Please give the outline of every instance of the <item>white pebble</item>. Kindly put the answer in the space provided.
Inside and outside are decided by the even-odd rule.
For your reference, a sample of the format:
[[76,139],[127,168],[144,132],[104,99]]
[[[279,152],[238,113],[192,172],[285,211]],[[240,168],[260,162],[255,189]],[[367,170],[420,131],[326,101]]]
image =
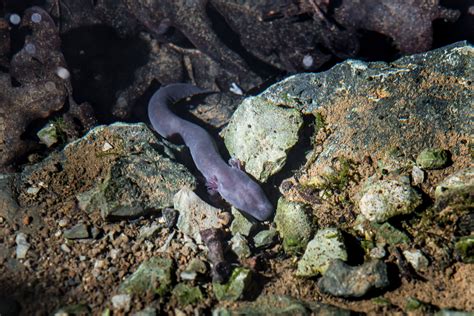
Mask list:
[[110,258],[114,260],[118,258],[121,251],[120,249],[111,249],[110,252],[109,257],[110,255]]
[[70,74],[69,70],[63,67],[57,67],[56,69],[56,73],[58,77],[65,80],[70,78]]
[[231,84],[231,88],[230,86],[229,91],[233,93],[238,95],[242,95],[244,94],[242,89],[234,82]]
[[36,187],[29,187],[26,192],[27,192],[27,194],[35,195],[39,192],[40,188]]
[[64,227],[68,225],[69,222],[68,219],[64,218],[60,220],[59,220],[58,224],[60,227]]
[[9,18],[10,23],[14,25],[16,25],[20,24],[21,21],[21,17],[17,14],[11,14]]
[[71,251],[71,249],[65,244],[63,244],[60,246],[61,250],[62,250],[67,253],[70,253]]
[[37,13],[33,13],[31,16],[31,21],[35,23],[40,23],[42,19],[42,18],[41,14]]
[[302,63],[304,68],[307,69],[311,68],[313,66],[314,62],[314,60],[312,56],[310,55],[305,55],[303,58]]
[[412,171],[412,175],[413,183],[414,185],[418,185],[424,182],[425,176],[424,171],[420,168],[417,166],[413,166]]
[[15,241],[17,245],[16,250],[16,257],[19,259],[24,259],[26,256],[27,252],[30,247],[30,245],[27,241],[27,237],[26,234],[22,233],[18,233],[16,237]]
[[110,143],[106,142],[105,142],[102,148],[103,153],[104,152],[109,150],[113,148],[113,147]]

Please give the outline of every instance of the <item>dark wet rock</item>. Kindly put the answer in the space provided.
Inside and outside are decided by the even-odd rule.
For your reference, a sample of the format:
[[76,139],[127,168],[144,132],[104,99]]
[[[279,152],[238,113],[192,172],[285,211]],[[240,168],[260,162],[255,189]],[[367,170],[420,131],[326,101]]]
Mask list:
[[[18,179],[20,189],[19,200],[22,205],[38,205],[49,199],[58,202],[76,197],[80,208],[88,212],[99,210],[103,218],[135,217],[153,210],[157,210],[172,206],[174,194],[184,187],[194,188],[195,180],[185,167],[175,161],[171,148],[166,143],[160,142],[144,124],[130,124],[116,123],[111,125],[97,127],[82,138],[69,144],[59,153],[50,156],[42,162],[25,169]],[[32,187],[36,189],[34,196],[29,192]]]
[[193,258],[189,263],[186,268],[180,275],[183,280],[194,280],[197,276],[199,274],[204,275],[207,271],[207,267],[205,263],[205,262],[198,258]]
[[445,167],[448,162],[448,152],[445,150],[437,148],[427,148],[419,153],[416,159],[417,164],[420,168],[429,170],[434,169],[439,169]]
[[153,307],[147,307],[142,310],[132,314],[134,316],[156,316],[157,314],[157,309]]
[[413,297],[408,297],[406,300],[404,311],[410,313],[419,313],[424,315],[429,314],[433,314],[434,310],[435,310],[434,306],[425,303]]
[[417,249],[413,250],[405,250],[404,249],[403,254],[406,259],[416,271],[426,271],[429,265],[429,262],[425,255],[420,251],[420,250]]
[[323,303],[299,300],[288,296],[268,295],[261,295],[255,302],[242,303],[238,307],[230,308],[218,308],[213,311],[213,315],[219,316],[236,315],[319,315],[346,316],[354,314],[351,311]]
[[313,226],[307,209],[303,203],[291,202],[281,197],[278,202],[275,218],[274,220],[278,231],[283,241],[283,246],[286,253],[293,254],[303,252],[313,233]]
[[85,224],[77,224],[69,229],[65,230],[63,234],[64,237],[68,239],[82,239],[89,238],[91,235],[88,226]]
[[252,272],[245,268],[237,267],[232,273],[227,283],[221,284],[213,282],[213,290],[216,297],[219,301],[235,301],[243,298],[252,282]]
[[232,270],[231,266],[226,257],[224,252],[225,248],[224,233],[222,229],[208,228],[200,232],[202,240],[208,250],[207,256],[209,261],[211,264],[211,271],[212,279],[214,283],[222,283],[229,279],[228,278]]
[[340,297],[363,297],[370,289],[385,289],[389,284],[386,264],[382,261],[376,260],[364,263],[363,265],[352,267],[339,260],[334,260],[317,284],[323,292]]
[[195,287],[182,283],[180,283],[176,285],[172,291],[172,295],[176,298],[177,301],[180,306],[185,306],[199,303],[204,298],[202,293],[199,287],[197,286],[193,286]]
[[460,256],[462,261],[466,263],[470,263],[470,264],[474,263],[474,236],[470,235],[472,236],[464,236],[462,237],[456,242],[455,247],[456,251]]
[[438,1],[421,2],[415,1],[388,0],[378,1],[371,0],[362,2],[352,1],[343,1],[341,5],[336,8],[334,14],[334,19],[347,30],[355,33],[361,30],[368,30],[383,34],[389,37],[393,40],[394,44],[402,53],[407,54],[426,51],[431,48],[433,39],[433,29],[432,22],[436,19],[440,18],[453,22],[457,20],[460,14],[459,11],[449,9],[440,5]]
[[126,278],[119,287],[120,292],[131,294],[143,295],[147,293],[154,293],[162,296],[171,291],[173,267],[173,260],[167,258],[153,257],[142,263],[133,274]]
[[24,40],[24,46],[12,57],[9,67],[10,76],[6,73],[0,73],[0,134],[0,170],[6,168],[12,163],[38,147],[37,143],[22,137],[30,124],[36,120],[45,118],[62,109],[67,98],[69,99],[69,107],[62,116],[72,125],[71,130],[78,129],[74,119],[80,122],[83,128],[89,128],[95,121],[89,105],[85,104],[77,105],[69,95],[72,90],[69,75],[64,57],[60,49],[61,44],[58,30],[53,20],[44,9],[37,7],[31,7],[24,12],[19,29],[27,34]]

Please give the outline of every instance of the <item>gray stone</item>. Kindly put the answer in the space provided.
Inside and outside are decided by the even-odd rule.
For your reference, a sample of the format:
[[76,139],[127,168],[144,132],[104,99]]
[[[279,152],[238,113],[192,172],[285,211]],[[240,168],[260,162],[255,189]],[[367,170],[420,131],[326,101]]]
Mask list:
[[131,315],[136,316],[156,316],[157,314],[157,309],[152,307],[146,307],[144,309],[133,314]]
[[63,236],[68,239],[82,239],[89,238],[90,236],[89,230],[86,224],[78,224],[69,229],[64,231]]
[[263,247],[267,247],[271,245],[272,244],[277,233],[275,229],[270,229],[268,230],[263,230],[256,234],[253,239],[254,241],[254,246],[258,248]]
[[230,230],[234,235],[238,233],[244,236],[248,236],[253,228],[254,228],[255,224],[247,219],[243,214],[233,207],[232,207],[231,211],[233,216],[234,217],[230,227]]
[[341,232],[336,228],[326,228],[318,231],[313,239],[308,244],[304,254],[298,263],[298,267],[296,273],[297,276],[306,277],[311,277],[325,272],[332,261],[336,259],[347,260],[347,251],[346,251]]
[[10,222],[12,222],[15,217],[18,213],[19,207],[16,201],[12,188],[12,183],[14,179],[15,175],[13,174],[0,174],[0,216]]
[[469,140],[468,135],[472,134],[472,128],[467,121],[470,116],[474,94],[470,85],[474,80],[474,47],[466,42],[460,42],[421,54],[403,57],[391,63],[347,60],[324,72],[299,74],[287,78],[271,86],[259,96],[265,102],[297,109],[304,114],[322,115],[326,125],[330,126],[331,132],[317,152],[314,168],[321,170],[336,157],[348,157],[360,162],[368,153],[374,161],[381,159],[386,149],[397,147],[409,157],[414,157],[428,144],[433,147],[442,147],[448,144],[454,144],[449,149],[453,156],[453,161],[467,149],[467,145],[459,140]]
[[213,290],[216,297],[219,301],[236,301],[240,299],[244,296],[246,291],[251,284],[252,280],[252,274],[250,270],[242,267],[238,267],[234,269],[228,283],[220,284],[216,282],[213,282]]
[[429,264],[428,260],[423,254],[420,250],[416,249],[414,250],[405,250],[404,249],[403,254],[406,259],[416,271],[425,271],[427,268]]
[[301,114],[298,110],[281,107],[258,96],[245,98],[234,113],[229,123],[223,132],[225,144],[231,156],[236,158],[245,163],[245,170],[250,174],[260,181],[265,182],[269,177],[282,169],[286,161],[288,151],[295,145],[298,140],[298,132],[304,122]]
[[111,298],[112,304],[114,309],[121,310],[127,312],[129,311],[130,307],[131,300],[131,296],[127,294],[118,294],[120,295],[115,295]]
[[442,199],[447,196],[452,195],[461,195],[465,192],[468,193],[474,191],[474,167],[470,167],[468,168],[462,169],[447,177],[440,183],[437,186],[435,190],[435,197],[437,201]]
[[410,185],[398,180],[381,180],[370,184],[363,189],[359,203],[359,207],[362,214],[369,220],[379,222],[383,222],[394,216],[412,213],[422,202],[422,196],[410,186]]
[[185,306],[195,304],[202,300],[203,300],[203,295],[199,287],[197,286],[194,287],[183,283],[178,283],[174,288],[172,292],[172,294],[176,299],[179,305],[181,306]]
[[142,262],[135,272],[124,280],[118,290],[123,293],[140,295],[144,295],[147,293],[155,293],[162,296],[170,292],[172,283],[173,262],[170,258],[152,257],[149,260]]
[[372,288],[382,289],[388,286],[389,282],[386,264],[382,261],[376,260],[367,262],[362,265],[356,267],[352,267],[339,260],[334,260],[319,281],[318,285],[323,292],[340,297],[362,297]]
[[239,233],[237,233],[232,237],[230,242],[232,250],[238,257],[240,260],[247,258],[251,255],[251,251],[246,238]]
[[182,232],[193,238],[198,244],[202,244],[200,232],[202,230],[210,228],[218,228],[221,226],[221,222],[218,215],[219,215],[220,210],[208,204],[202,200],[191,190],[184,188],[177,193],[174,198],[174,208],[179,211],[179,215],[177,223],[178,229]]
[[283,246],[286,253],[293,254],[303,252],[307,245],[313,234],[313,227],[308,210],[305,205],[300,203],[287,201],[286,199],[280,198],[278,202],[275,218],[274,220],[278,231],[283,241]]

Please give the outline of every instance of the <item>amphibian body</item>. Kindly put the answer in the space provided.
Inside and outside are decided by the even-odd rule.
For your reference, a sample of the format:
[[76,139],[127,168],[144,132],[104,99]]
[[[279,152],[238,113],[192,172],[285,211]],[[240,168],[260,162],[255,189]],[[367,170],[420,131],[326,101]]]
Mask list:
[[210,189],[216,191],[229,203],[241,211],[261,221],[268,219],[273,213],[274,209],[260,186],[234,163],[227,164],[221,157],[211,136],[202,128],[175,115],[169,108],[174,102],[190,96],[208,92],[189,84],[172,84],[161,88],[153,94],[148,106],[148,113],[152,126],[162,137],[169,138],[179,136],[189,148],[195,165],[205,178]]

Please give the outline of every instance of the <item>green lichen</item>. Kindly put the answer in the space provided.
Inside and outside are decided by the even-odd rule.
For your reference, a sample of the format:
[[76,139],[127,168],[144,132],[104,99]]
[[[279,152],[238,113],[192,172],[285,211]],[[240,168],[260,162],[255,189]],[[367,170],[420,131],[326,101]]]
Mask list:
[[466,263],[474,263],[474,236],[466,236],[462,237],[456,242],[455,247],[456,250],[461,257],[461,260]]
[[420,168],[429,170],[434,169],[438,169],[442,168],[447,165],[448,159],[448,152],[445,150],[437,148],[426,148],[417,156],[416,161],[417,164]]
[[193,287],[183,283],[178,283],[174,288],[172,292],[172,294],[177,300],[179,305],[181,306],[192,305],[197,303],[203,299],[203,295],[199,287]]

